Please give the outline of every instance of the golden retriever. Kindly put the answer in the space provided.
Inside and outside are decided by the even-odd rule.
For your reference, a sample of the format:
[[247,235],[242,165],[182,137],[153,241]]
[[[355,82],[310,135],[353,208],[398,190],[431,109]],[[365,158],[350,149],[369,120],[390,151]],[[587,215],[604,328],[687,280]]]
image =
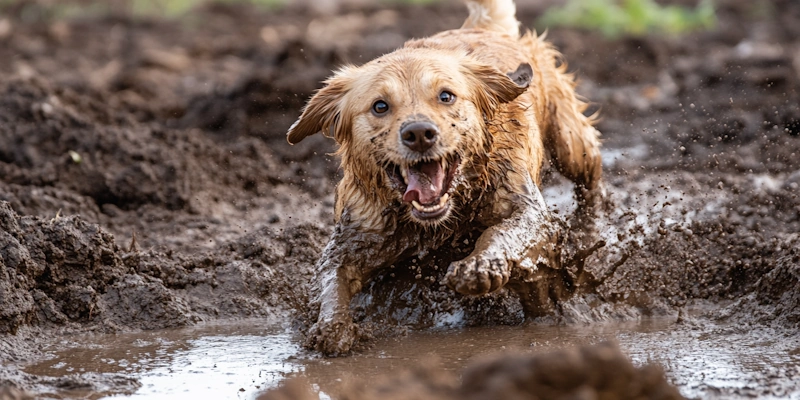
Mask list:
[[298,120],[289,128],[288,141],[293,144],[319,132],[333,137],[338,144],[343,177],[336,190],[335,230],[317,265],[312,305],[319,313],[308,335],[307,346],[332,356],[349,352],[358,334],[348,307],[352,298],[376,271],[418,254],[451,244],[470,228],[482,231],[469,257],[449,263],[444,282],[459,293],[478,296],[507,287],[519,294],[527,316],[536,316],[552,312],[553,279],[541,274],[549,267],[546,253],[554,251],[556,231],[538,186],[546,150],[556,168],[575,183],[579,200],[591,199],[601,180],[600,142],[592,118],[582,114],[587,105],[575,95],[575,84],[556,50],[533,32],[520,33],[513,0],[467,0],[470,15],[462,27],[427,38],[409,41],[402,48],[360,66],[347,66],[337,71],[309,101]]

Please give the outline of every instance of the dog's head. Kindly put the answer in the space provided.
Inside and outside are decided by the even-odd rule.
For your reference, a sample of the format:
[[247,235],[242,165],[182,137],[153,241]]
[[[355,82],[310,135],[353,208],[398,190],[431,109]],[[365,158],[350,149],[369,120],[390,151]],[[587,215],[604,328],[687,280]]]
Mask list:
[[410,219],[419,223],[433,225],[446,220],[452,211],[452,183],[459,176],[463,162],[487,152],[490,141],[486,125],[500,103],[511,102],[527,89],[532,73],[529,64],[522,64],[517,71],[507,74],[491,66],[479,63],[464,53],[446,53],[424,49],[402,49],[359,67],[346,67],[336,73],[309,101],[301,116],[289,130],[288,141],[293,144],[318,131],[335,138],[340,146],[343,168],[350,169],[369,191],[384,193],[383,201],[390,201],[392,196],[408,205]]

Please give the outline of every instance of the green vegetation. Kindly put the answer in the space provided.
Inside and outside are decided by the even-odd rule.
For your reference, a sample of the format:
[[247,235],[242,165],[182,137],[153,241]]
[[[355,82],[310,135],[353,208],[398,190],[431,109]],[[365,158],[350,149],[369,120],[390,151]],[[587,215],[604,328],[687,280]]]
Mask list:
[[181,16],[195,7],[209,3],[249,3],[259,6],[270,8],[279,7],[289,0],[54,0],[0,0],[0,11],[12,6],[21,6],[22,13],[30,19],[56,19],[66,17],[119,13],[149,16],[176,17]]
[[651,33],[677,35],[696,30],[712,28],[716,23],[716,16],[712,0],[701,0],[695,9],[673,5],[660,5],[653,0],[569,0],[566,6],[550,9],[537,23],[545,27],[558,26],[569,26],[597,30],[609,37],[615,37],[622,34],[637,35],[643,35]]

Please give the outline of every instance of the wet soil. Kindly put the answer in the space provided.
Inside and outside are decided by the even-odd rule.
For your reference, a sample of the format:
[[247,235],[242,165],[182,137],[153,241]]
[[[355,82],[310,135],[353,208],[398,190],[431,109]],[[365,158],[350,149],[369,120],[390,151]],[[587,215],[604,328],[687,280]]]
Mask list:
[[[350,357],[322,358],[302,351],[295,332],[268,318],[198,324],[192,327],[110,335],[94,333],[71,335],[43,347],[45,357],[37,362],[19,362],[23,372],[37,377],[41,396],[106,398],[130,389],[133,398],[173,398],[179,396],[198,398],[256,398],[265,390],[273,390],[266,398],[278,398],[280,392],[289,398],[384,398],[390,394],[398,398],[463,398],[461,390],[491,390],[483,398],[504,398],[497,393],[508,388],[505,384],[489,387],[485,382],[521,379],[534,383],[516,393],[527,398],[555,388],[559,394],[575,394],[572,390],[603,392],[597,382],[613,382],[605,390],[613,392],[612,398],[625,398],[638,384],[644,397],[675,398],[673,389],[664,378],[664,372],[686,397],[712,398],[753,397],[766,393],[788,397],[796,395],[795,382],[800,376],[800,357],[797,353],[798,338],[781,338],[777,330],[760,327],[741,332],[728,326],[690,317],[677,324],[670,318],[588,325],[560,325],[486,326],[444,331],[440,330],[418,331],[399,337],[379,339],[368,349]],[[103,382],[135,375],[128,388]],[[607,349],[603,343],[617,343],[624,354]],[[473,383],[459,390],[458,375],[470,376],[460,381]],[[78,379],[92,372],[93,384]],[[585,354],[598,356],[593,363]],[[559,382],[569,387],[558,390]],[[560,377],[546,384],[553,375]]]
[[[86,393],[133,393],[146,381],[138,372],[84,369],[57,378],[32,368],[80,333],[91,332],[97,342],[114,349],[106,335],[150,330],[154,341],[168,328],[254,317],[287,331],[287,347],[301,344],[312,268],[331,231],[333,190],[338,174],[333,144],[319,135],[290,147],[284,135],[305,101],[332,69],[345,62],[360,63],[400,46],[404,40],[459,26],[466,14],[460,4],[445,2],[430,6],[344,5],[334,14],[317,14],[298,5],[271,11],[231,5],[205,6],[176,21],[112,14],[63,19],[34,2],[23,2],[0,13],[0,365],[0,383],[40,394],[71,387]],[[685,396],[796,396],[800,389],[781,380],[796,372],[800,303],[800,32],[800,4],[787,0],[768,2],[719,0],[717,29],[685,36],[606,39],[581,30],[551,29],[548,35],[580,77],[579,92],[593,101],[603,116],[598,126],[604,137],[604,170],[611,206],[595,223],[607,245],[585,260],[589,271],[606,279],[590,292],[559,304],[559,316],[524,324],[519,303],[505,293],[478,299],[458,296],[437,283],[443,266],[410,265],[371,283],[353,303],[354,314],[373,334],[362,351],[377,352],[405,333],[446,340],[471,325],[497,332],[546,328],[558,325],[589,327],[656,316],[680,323],[644,338],[667,346],[678,337],[724,338],[708,348],[698,347],[685,357],[701,359],[727,348],[726,335],[739,335],[741,348],[760,342],[785,354],[768,370],[751,370],[747,387],[714,378],[686,378],[692,361],[665,352],[655,359]],[[547,202],[567,221],[573,208],[570,185],[553,172],[545,176]],[[518,1],[521,21],[531,27],[545,3]],[[701,316],[687,316],[697,301],[707,306]],[[710,391],[692,391],[692,385],[706,385]],[[652,360],[633,355],[638,366]]]

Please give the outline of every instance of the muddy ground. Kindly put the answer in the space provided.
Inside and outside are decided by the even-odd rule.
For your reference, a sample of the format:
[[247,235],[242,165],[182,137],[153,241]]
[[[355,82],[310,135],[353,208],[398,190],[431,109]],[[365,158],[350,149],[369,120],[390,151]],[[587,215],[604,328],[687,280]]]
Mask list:
[[[426,6],[375,5],[343,6],[333,15],[318,15],[297,5],[270,11],[239,5],[209,5],[173,21],[114,13],[62,18],[32,1],[5,8],[0,19],[0,350],[0,383],[36,393],[59,387],[111,387],[116,394],[136,390],[135,377],[80,374],[58,379],[24,373],[14,366],[40,357],[49,337],[85,332],[113,333],[184,326],[206,321],[251,317],[278,320],[302,336],[310,272],[332,228],[332,191],[338,176],[333,143],[319,136],[290,147],[284,134],[306,100],[333,68],[345,62],[360,63],[400,46],[404,40],[459,26],[467,12],[455,1]],[[685,321],[688,309],[702,303],[705,311],[685,329],[702,329],[703,321],[726,324],[729,330],[745,333],[755,327],[770,327],[782,338],[796,338],[800,320],[800,6],[796,1],[720,0],[717,29],[683,36],[605,39],[590,31],[556,28],[547,33],[580,77],[579,91],[601,110],[600,130],[604,136],[604,170],[612,207],[597,223],[607,244],[587,260],[587,269],[606,279],[595,289],[560,304],[560,316],[532,323],[593,323],[659,316]],[[369,284],[352,305],[359,322],[377,337],[436,326],[523,324],[519,303],[503,293],[483,299],[462,298],[437,284],[442,269],[415,268]],[[554,172],[545,176],[547,202],[566,219],[572,209],[569,185]],[[519,1],[519,18],[529,27],[544,10],[544,2]]]
[[[344,384],[346,388],[341,398],[346,400],[371,399],[408,399],[431,400],[460,399],[480,400],[487,399],[527,399],[534,400],[599,399],[610,400],[649,399],[672,400],[683,399],[677,389],[666,381],[660,367],[651,364],[637,369],[613,344],[603,343],[592,347],[557,351],[535,356],[514,354],[504,354],[476,361],[458,377],[444,370],[434,362],[422,363],[403,373],[380,377],[377,381],[351,380]],[[302,379],[296,379],[262,395],[257,400],[310,400],[319,398]]]

